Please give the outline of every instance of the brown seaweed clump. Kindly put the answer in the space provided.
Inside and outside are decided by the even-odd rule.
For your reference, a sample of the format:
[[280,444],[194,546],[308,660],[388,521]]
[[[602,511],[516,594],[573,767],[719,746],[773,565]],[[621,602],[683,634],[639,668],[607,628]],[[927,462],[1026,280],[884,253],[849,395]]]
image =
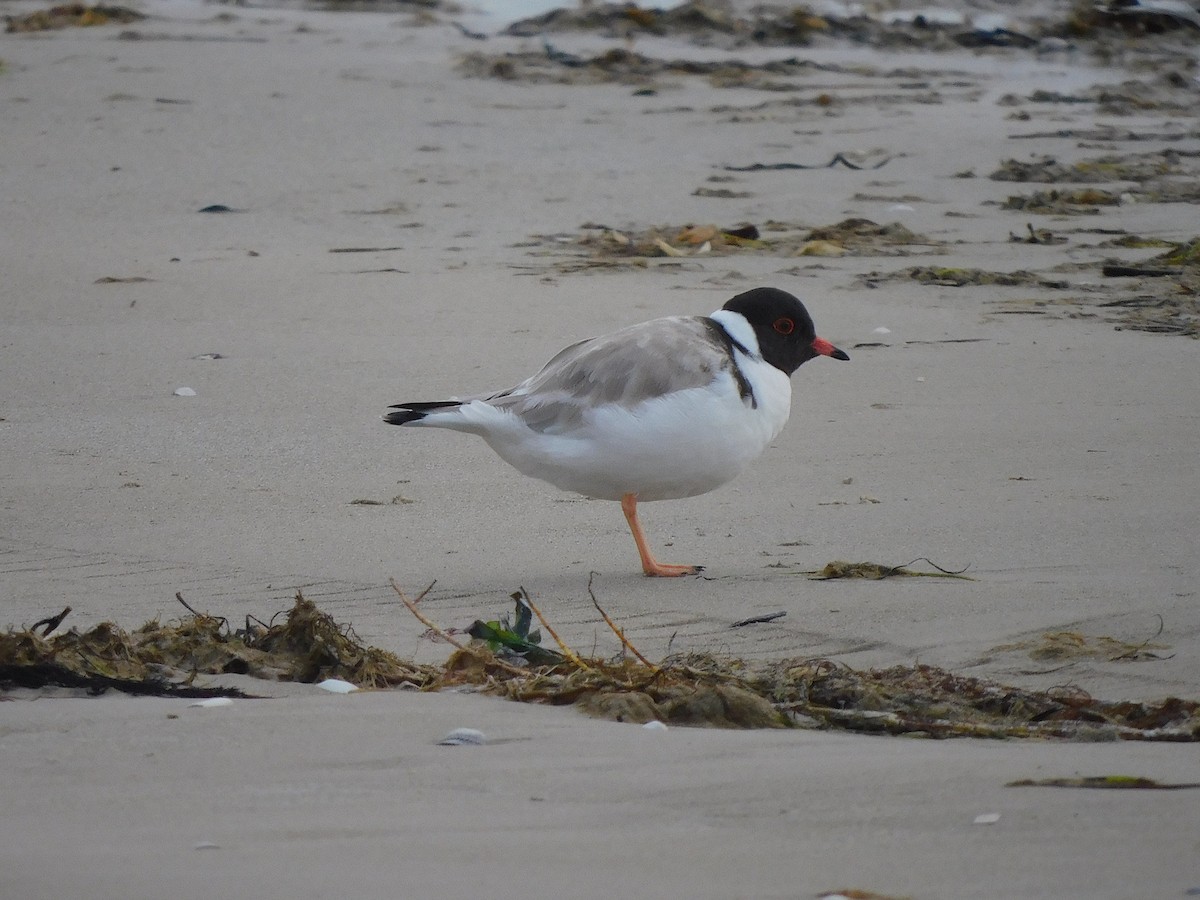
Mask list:
[[800,89],[802,82],[791,80],[808,76],[821,69],[816,64],[793,57],[756,63],[735,59],[704,61],[683,58],[663,59],[647,56],[624,47],[613,47],[593,55],[580,55],[564,51],[547,44],[541,51],[530,50],[510,51],[499,54],[473,52],[465,54],[459,62],[459,69],[466,77],[494,79],[510,82],[582,85],[619,84],[650,89],[663,78],[706,77],[715,88],[754,88],[777,91],[794,91]]
[[60,29],[70,27],[93,27],[116,23],[123,24],[145,19],[145,15],[126,7],[100,4],[88,6],[82,3],[71,3],[33,12],[23,16],[6,16],[5,32],[18,33]]
[[[553,264],[560,271],[642,265],[654,258],[722,257],[739,255],[785,257],[894,256],[930,255],[942,252],[941,242],[916,234],[899,223],[882,225],[864,218],[851,218],[832,225],[815,227],[769,220],[759,225],[744,223],[731,227],[722,227],[713,223],[621,228],[592,223],[584,224],[579,235],[534,235],[534,256],[570,256],[571,260]],[[702,187],[695,193],[710,196],[715,194]]]
[[1060,47],[1066,38],[1074,43],[1087,40],[1095,52],[1169,32],[1182,32],[1186,39],[1194,26],[1200,25],[1200,15],[1182,3],[1139,3],[1132,0],[1110,0],[1098,3],[1078,0],[1066,8],[1029,11],[1012,27],[977,27],[968,16],[939,16],[937,10],[913,12],[815,9],[808,4],[758,5],[744,11],[723,0],[690,0],[664,9],[621,2],[567,5],[511,24],[504,33],[511,36],[528,37],[567,32],[588,32],[612,39],[633,40],[643,35],[670,36],[702,46],[801,46],[849,44],[879,48],[942,51],[965,47],[980,52],[994,47],[1005,50]]
[[1176,151],[1170,149],[1159,152],[1103,156],[1065,164],[1050,156],[1031,160],[1006,159],[989,177],[993,181],[1058,184],[1067,183],[1102,183],[1128,181],[1142,183],[1166,176],[1181,174],[1180,156]]
[[1088,740],[1200,741],[1200,703],[1171,697],[1158,703],[1097,700],[1078,688],[1043,691],[1022,689],[988,680],[957,675],[935,666],[919,665],[860,671],[826,659],[799,659],[753,663],[703,654],[670,657],[659,666],[648,666],[630,659],[564,661],[554,666],[514,668],[489,650],[469,646],[453,655],[432,688],[473,685],[487,693],[522,702],[577,706],[590,715],[619,721],[732,728],[776,728],[799,727],[922,737],[1045,738]]
[[514,595],[519,607],[526,604],[558,644],[563,656],[553,664],[532,666],[504,652],[504,641],[489,640],[463,645],[419,612],[417,600],[409,600],[393,582],[403,602],[421,621],[458,648],[429,689],[472,685],[484,692],[523,702],[575,705],[591,715],[621,721],[734,728],[806,727],[925,737],[1042,738],[1100,740],[1200,741],[1200,702],[1171,698],[1155,703],[1097,700],[1079,688],[1034,691],[956,674],[934,666],[918,665],[860,671],[826,659],[795,659],[755,663],[707,654],[675,655],[655,666],[637,651],[591,595],[594,606],[623,645],[622,656],[609,660],[581,658],[562,642],[524,591]]
[[309,682],[336,677],[363,687],[382,687],[406,683],[422,686],[431,680],[433,671],[403,661],[387,651],[363,645],[350,627],[339,625],[298,592],[294,604],[282,621],[231,632],[224,618],[198,613],[176,622],[151,621],[130,633],[106,621],[83,633],[75,629],[51,636],[38,635],[37,627],[0,634],[0,687],[57,685],[84,688],[96,693],[115,688],[129,693],[198,696],[232,693],[228,690],[195,687],[197,675],[244,674],[269,680]]
[[[443,666],[419,666],[360,642],[348,626],[339,625],[300,594],[283,620],[231,632],[224,618],[199,613],[175,623],[150,622],[132,633],[108,623],[49,636],[38,634],[38,626],[56,627],[63,614],[31,628],[0,634],[0,688],[63,685],[99,693],[113,688],[130,693],[187,696],[237,695],[235,690],[194,686],[198,674],[238,673],[267,679],[311,682],[330,677],[377,689],[400,685],[427,690],[467,688],[521,702],[574,706],[591,715],[619,721],[730,728],[814,728],[924,737],[1045,738],[1084,740],[1200,741],[1200,703],[1173,697],[1157,702],[1097,700],[1079,688],[1029,690],[919,664],[861,671],[824,658],[750,662],[708,654],[674,655],[655,665],[640,654],[592,597],[597,610],[621,642],[621,654],[611,659],[581,657],[564,644],[523,590],[514,595],[518,605],[516,621],[476,622],[468,632],[479,635],[467,645],[429,620],[397,587],[404,605],[455,650]],[[558,644],[558,651],[540,647],[540,630],[531,629],[531,613]]]
[[1102,273],[1117,282],[1119,296],[1099,305],[1105,317],[1119,328],[1155,333],[1179,335],[1200,339],[1200,236],[1172,244],[1169,249],[1141,264],[1127,265],[1118,260],[1107,260],[1102,266]]
[[949,287],[982,286],[1007,286],[1038,287],[1053,290],[1061,290],[1070,287],[1068,282],[1056,279],[1047,279],[1036,273],[1024,270],[1001,272],[971,268],[943,266],[917,266],[886,273],[871,272],[861,276],[864,281],[873,285],[886,282],[912,280],[924,285],[933,285]]

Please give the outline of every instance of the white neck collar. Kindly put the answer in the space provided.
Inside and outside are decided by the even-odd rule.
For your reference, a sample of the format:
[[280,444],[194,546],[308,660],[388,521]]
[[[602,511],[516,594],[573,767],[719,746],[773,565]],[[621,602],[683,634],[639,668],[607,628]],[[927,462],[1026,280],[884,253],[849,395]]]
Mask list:
[[745,348],[749,355],[756,358],[761,358],[761,350],[754,329],[743,314],[720,308],[709,316],[718,322],[735,342]]

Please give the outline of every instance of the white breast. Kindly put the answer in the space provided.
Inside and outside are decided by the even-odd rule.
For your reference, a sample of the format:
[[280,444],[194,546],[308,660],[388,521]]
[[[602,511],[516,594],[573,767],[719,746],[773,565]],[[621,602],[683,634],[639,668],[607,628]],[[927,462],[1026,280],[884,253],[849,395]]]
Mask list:
[[627,408],[614,403],[590,409],[579,426],[566,433],[533,433],[514,419],[504,427],[491,427],[482,435],[498,455],[521,472],[567,490],[599,499],[617,500],[632,492],[642,501],[673,499],[703,494],[731,480],[764,451],[786,423],[790,409],[790,382],[782,372],[760,361],[742,359],[743,373],[752,387],[757,406],[740,397],[735,379],[724,373],[708,387],[680,391]]

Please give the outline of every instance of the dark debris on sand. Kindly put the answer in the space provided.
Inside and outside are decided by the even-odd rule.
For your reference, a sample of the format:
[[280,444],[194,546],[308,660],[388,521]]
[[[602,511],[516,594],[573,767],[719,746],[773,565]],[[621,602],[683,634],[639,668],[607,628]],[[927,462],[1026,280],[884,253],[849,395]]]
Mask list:
[[105,622],[83,633],[73,629],[45,637],[36,627],[0,633],[0,690],[54,685],[138,694],[209,696],[237,693],[196,683],[201,675],[246,674],[265,679],[310,682],[333,677],[367,688],[470,689],[523,702],[576,706],[590,715],[621,721],[732,728],[815,728],[925,737],[1047,738],[1090,740],[1200,741],[1200,703],[1174,698],[1153,702],[1096,700],[1079,688],[1033,691],[920,665],[861,671],[827,659],[790,659],[757,663],[707,654],[674,655],[655,665],[639,654],[603,610],[595,606],[622,643],[622,654],[612,659],[580,657],[559,641],[560,651],[540,651],[536,665],[528,653],[541,639],[529,626],[528,610],[534,612],[553,637],[555,633],[523,591],[517,593],[519,618],[524,603],[528,609],[519,627],[504,619],[490,624],[483,637],[465,645],[423,616],[415,601],[400,595],[408,609],[456,648],[443,666],[416,665],[358,641],[350,626],[340,625],[301,595],[278,624],[248,623],[247,629],[231,632],[226,619],[196,612],[172,624],[152,621],[132,633]]
[[1189,41],[1200,28],[1176,10],[1153,0],[1111,0],[1099,4],[1080,0],[1065,10],[1058,8],[1052,13],[1033,12],[1024,21],[1000,24],[980,14],[986,9],[958,16],[948,9],[941,16],[923,11],[871,15],[864,11],[816,12],[804,5],[776,6],[762,5],[743,11],[722,0],[691,0],[669,8],[645,7],[632,3],[607,3],[566,6],[511,24],[504,33],[511,36],[527,37],[566,32],[588,32],[612,39],[632,40],[640,36],[671,36],[687,38],[695,44],[729,49],[747,46],[815,46],[846,43],[883,49],[910,50],[990,49],[1052,50],[1071,42],[1101,45],[1097,52],[1111,52],[1112,43],[1171,34]]
[[683,259],[750,255],[778,257],[916,256],[943,252],[944,243],[913,232],[898,222],[882,224],[857,216],[826,226],[813,227],[770,220],[761,223],[719,226],[714,223],[615,228],[587,222],[577,234],[534,236],[531,254],[555,259],[550,266],[559,272],[617,268],[644,264],[650,259]]
[[127,7],[113,5],[69,3],[17,16],[5,16],[5,32],[10,33],[21,33],[61,29],[71,27],[93,27],[114,24],[125,24],[144,19],[145,15]]
[[245,629],[233,632],[225,618],[198,613],[167,624],[154,619],[131,633],[107,621],[83,632],[73,629],[48,636],[37,634],[37,627],[0,633],[0,687],[53,685],[87,689],[96,694],[112,689],[130,693],[187,696],[229,695],[227,688],[206,688],[195,683],[199,675],[237,674],[278,681],[314,682],[334,677],[365,687],[428,683],[434,672],[408,663],[385,651],[362,645],[350,627],[340,625],[299,593],[293,607],[275,623],[248,622]]

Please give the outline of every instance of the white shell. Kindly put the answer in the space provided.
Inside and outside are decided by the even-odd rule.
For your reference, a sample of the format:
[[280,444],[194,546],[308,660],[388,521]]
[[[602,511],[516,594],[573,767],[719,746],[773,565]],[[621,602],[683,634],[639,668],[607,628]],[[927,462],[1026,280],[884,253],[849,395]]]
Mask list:
[[344,680],[333,678],[328,678],[316,684],[315,686],[331,693],[344,694],[350,693],[358,690],[357,686]]

